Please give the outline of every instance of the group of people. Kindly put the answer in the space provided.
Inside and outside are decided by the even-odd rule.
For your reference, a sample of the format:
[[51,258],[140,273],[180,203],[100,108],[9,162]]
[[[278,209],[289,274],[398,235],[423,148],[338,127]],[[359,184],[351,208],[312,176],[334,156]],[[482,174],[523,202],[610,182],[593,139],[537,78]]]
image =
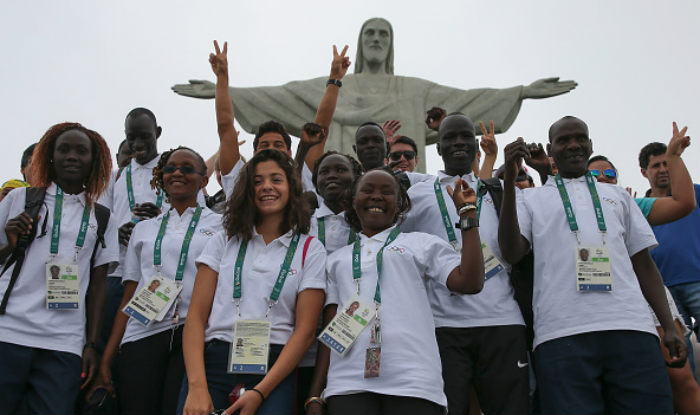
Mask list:
[[[504,147],[505,165],[494,170],[498,147],[493,123],[481,126],[481,142],[470,117],[436,108],[428,110],[426,124],[436,131],[443,168],[434,175],[415,172],[418,150],[411,138],[400,135],[401,120],[363,123],[355,132],[354,156],[325,150],[325,141],[348,66],[347,45],[339,54],[335,45],[329,79],[314,120],[304,125],[294,158],[290,134],[274,120],[261,124],[254,138],[254,156],[246,162],[241,156],[229,88],[227,45],[216,44],[208,60],[217,79],[215,103],[220,149],[207,161],[193,148],[181,146],[159,153],[160,126],[151,110],[137,107],[125,117],[125,140],[118,150],[115,170],[104,138],[76,122],[53,125],[22,161],[24,179],[3,184],[0,218],[6,229],[0,236],[0,295],[0,413],[73,413],[77,407],[93,411],[112,398],[120,413],[259,414],[451,413],[700,413],[700,391],[691,371],[686,338],[700,310],[700,186],[694,185],[680,156],[691,141],[675,123],[668,146],[656,142],[641,149],[640,165],[652,188],[646,197],[635,199],[615,182],[619,173],[607,157],[594,156],[586,122],[567,115],[550,126],[547,147],[518,139]],[[223,191],[209,197],[204,191],[214,171]],[[524,162],[540,175],[542,186],[536,187]]]

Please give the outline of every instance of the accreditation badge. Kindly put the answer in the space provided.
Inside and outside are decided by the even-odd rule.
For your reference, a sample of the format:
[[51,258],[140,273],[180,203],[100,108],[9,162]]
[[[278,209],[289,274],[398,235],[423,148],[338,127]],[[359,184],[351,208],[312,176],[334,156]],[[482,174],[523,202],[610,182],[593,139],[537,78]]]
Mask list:
[[72,310],[79,309],[79,268],[77,264],[62,264],[50,262],[46,264],[46,307],[50,310]]
[[575,250],[577,285],[577,291],[584,292],[611,292],[613,288],[613,284],[609,254],[606,246],[582,246],[578,245]]
[[182,288],[175,281],[160,275],[154,275],[132,298],[122,311],[144,325],[149,326],[155,321],[160,321],[174,302]]
[[321,333],[317,339],[342,357],[344,356],[362,332],[373,319],[376,313],[374,303],[363,299],[355,294],[341,309]]
[[268,370],[268,364],[270,340],[271,326],[269,320],[238,320],[234,323],[233,338],[230,350],[229,361],[227,373],[265,375]]
[[485,281],[496,275],[505,269],[505,267],[499,259],[488,246],[484,243],[481,244],[482,250],[482,254],[484,262],[484,273]]

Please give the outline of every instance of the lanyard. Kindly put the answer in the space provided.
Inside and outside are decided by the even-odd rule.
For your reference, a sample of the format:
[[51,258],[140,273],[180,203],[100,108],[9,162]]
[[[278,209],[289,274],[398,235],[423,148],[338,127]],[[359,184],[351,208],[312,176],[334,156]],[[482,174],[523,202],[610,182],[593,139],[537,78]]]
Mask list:
[[447,210],[442,190],[439,182],[439,178],[436,178],[434,185],[434,189],[441,215],[443,224],[447,233],[448,238],[450,243],[454,246],[458,243],[457,239],[451,219]]
[[[558,173],[555,177],[555,181],[564,207],[570,229],[576,236],[578,242],[580,243],[578,236],[579,229],[573,208],[567,191],[560,175]],[[605,238],[604,236],[607,230],[600,201],[597,190],[595,186],[595,180],[589,172],[586,172],[586,180],[593,204],[599,230],[603,235],[603,243],[605,243]]]
[[[189,225],[182,244],[180,255],[175,277],[176,282],[182,281],[185,267],[188,256],[189,247],[199,220],[203,209],[201,206],[197,206],[190,221]],[[160,273],[161,263],[161,251],[163,238],[165,234],[168,221],[169,221],[170,211],[168,211],[163,217],[157,237],[154,246],[154,266]]]
[[[272,306],[277,303],[288,274],[300,237],[300,232],[295,232],[289,245],[283,262],[269,298],[269,302],[266,317],[267,317]],[[234,280],[233,299],[237,309],[238,315],[240,318],[240,302],[242,291],[241,287],[242,283],[242,271],[244,260],[246,255],[248,240],[242,240],[240,245],[234,269]]]
[[[377,305],[381,304],[380,280],[383,262],[383,251],[386,246],[395,240],[400,232],[400,229],[397,225],[391,232],[384,244],[377,254],[376,259],[377,274],[378,276],[374,299]],[[354,243],[352,254],[352,261],[353,279],[357,285],[357,293],[360,294],[361,267],[361,241],[359,237]]]
[[[63,202],[63,192],[60,187],[56,186],[56,191],[53,222],[51,235],[50,250],[51,257],[55,257],[58,253]],[[86,203],[84,208],[77,239],[75,244],[76,252],[75,260],[77,261],[77,254],[83,246],[85,239],[89,221],[91,206]]]
[[[317,217],[318,233],[318,238],[324,246],[326,246],[325,235],[325,217]],[[350,229],[347,245],[351,244],[357,239],[357,235],[354,230]]]
[[[126,168],[126,181],[128,201],[130,209],[133,213],[135,206],[135,199],[133,190],[131,170],[131,163]],[[157,199],[156,204],[158,208],[162,208],[163,196],[163,192],[159,191],[157,195]]]

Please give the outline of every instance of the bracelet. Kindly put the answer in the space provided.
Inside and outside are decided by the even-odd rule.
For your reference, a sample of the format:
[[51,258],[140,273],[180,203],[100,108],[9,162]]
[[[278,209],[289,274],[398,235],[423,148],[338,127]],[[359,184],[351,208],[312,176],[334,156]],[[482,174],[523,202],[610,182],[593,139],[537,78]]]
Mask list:
[[253,391],[259,394],[263,402],[266,399],[263,393],[262,392],[255,388],[250,388],[252,389],[248,389],[248,391]]
[[305,410],[308,409],[308,406],[313,403],[318,403],[322,405],[322,406],[326,403],[320,397],[314,396],[307,399],[304,404],[304,408]]
[[339,87],[339,88],[342,87],[342,83],[340,80],[331,78],[329,80],[328,78],[326,85],[335,85]]
[[475,205],[473,204],[466,204],[459,209],[458,214],[459,216],[463,215],[463,214],[477,209]]

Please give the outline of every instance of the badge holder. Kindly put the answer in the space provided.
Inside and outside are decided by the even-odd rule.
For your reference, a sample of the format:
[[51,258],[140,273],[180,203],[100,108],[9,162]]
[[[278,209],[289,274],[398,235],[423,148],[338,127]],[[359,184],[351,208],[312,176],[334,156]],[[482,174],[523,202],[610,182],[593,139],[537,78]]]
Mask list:
[[172,280],[165,278],[158,270],[157,274],[150,278],[145,286],[142,287],[132,298],[122,311],[136,320],[145,326],[149,326],[155,321],[161,321],[167,313],[177,297],[181,288]]
[[[227,370],[228,373],[237,374],[246,374],[265,375],[268,371],[271,325],[268,317],[272,304],[270,304],[264,320],[236,320],[234,323],[232,342],[230,347],[229,360]],[[239,317],[240,317],[240,302],[236,303]]]
[[575,248],[575,261],[576,265],[577,291],[582,292],[611,292],[613,289],[613,283],[609,253],[606,245],[598,246],[585,246],[577,245]]
[[360,335],[375,316],[375,311],[370,303],[355,294],[343,307],[341,312],[337,313],[331,321],[324,329],[318,337],[319,341],[324,344],[341,357],[344,357]]
[[46,288],[46,307],[50,310],[74,310],[79,309],[79,267],[76,263],[68,264],[62,264],[55,261],[55,257],[53,256],[45,266]]
[[484,262],[484,279],[487,280],[499,274],[501,271],[505,270],[505,267],[499,259],[493,252],[486,244],[482,242],[482,254]]

